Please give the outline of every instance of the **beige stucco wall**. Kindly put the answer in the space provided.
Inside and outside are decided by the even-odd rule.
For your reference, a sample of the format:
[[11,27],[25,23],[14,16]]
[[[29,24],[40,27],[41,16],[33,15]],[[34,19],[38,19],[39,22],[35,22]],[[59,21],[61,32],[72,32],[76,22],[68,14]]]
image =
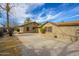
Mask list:
[[79,26],[57,26],[50,23],[48,23],[44,25],[43,28],[51,26],[52,28],[52,33],[50,32],[45,32],[47,33],[51,33],[53,37],[54,36],[55,36],[56,34],[57,38],[68,39],[72,39],[73,36],[73,39],[75,35],[75,31],[79,29]]
[[[52,23],[48,23],[44,25],[43,28],[48,27],[52,27],[52,34],[54,36],[55,35],[59,36],[61,33],[61,32],[57,26],[50,24]],[[45,32],[49,34],[51,33],[51,32]]]
[[20,33],[23,33],[24,31],[24,27],[19,27],[20,31]]

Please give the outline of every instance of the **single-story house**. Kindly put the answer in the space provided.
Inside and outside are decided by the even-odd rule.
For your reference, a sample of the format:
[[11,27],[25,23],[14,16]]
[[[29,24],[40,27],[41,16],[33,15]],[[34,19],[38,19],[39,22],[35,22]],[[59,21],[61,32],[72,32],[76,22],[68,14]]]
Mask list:
[[67,38],[71,38],[72,40],[72,36],[74,39],[74,37],[79,36],[79,21],[74,21],[70,22],[65,22],[57,23],[47,22],[40,27],[45,28],[45,32],[48,33],[52,33],[52,37],[53,36],[56,38],[64,38],[62,37]]
[[23,25],[19,26],[20,32],[27,33],[38,33],[39,29],[38,31],[39,25],[39,24],[35,22],[29,22],[31,23],[27,23]]

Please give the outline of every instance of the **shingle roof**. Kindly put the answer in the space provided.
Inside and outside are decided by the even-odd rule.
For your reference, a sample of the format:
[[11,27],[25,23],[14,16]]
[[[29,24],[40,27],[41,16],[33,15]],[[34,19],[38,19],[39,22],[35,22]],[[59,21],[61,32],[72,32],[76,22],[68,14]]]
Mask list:
[[39,25],[39,24],[35,22],[30,22],[32,23],[23,24],[25,25],[21,25],[18,27],[24,27],[22,26],[28,25],[33,23],[34,25],[34,23],[38,25]]
[[59,26],[79,26],[79,21],[73,21],[69,22],[65,22],[55,23]]
[[52,22],[48,22],[44,23],[41,27],[48,23],[50,23],[56,26],[79,26],[79,20],[75,21],[67,22],[60,22],[56,23]]

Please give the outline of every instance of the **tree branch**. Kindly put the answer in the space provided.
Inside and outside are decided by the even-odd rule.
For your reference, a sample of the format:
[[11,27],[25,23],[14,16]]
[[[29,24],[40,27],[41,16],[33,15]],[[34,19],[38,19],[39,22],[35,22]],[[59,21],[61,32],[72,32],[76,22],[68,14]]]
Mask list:
[[0,5],[0,9],[1,7],[3,10],[7,10],[4,8]]
[[16,6],[11,6],[10,9],[14,7]]

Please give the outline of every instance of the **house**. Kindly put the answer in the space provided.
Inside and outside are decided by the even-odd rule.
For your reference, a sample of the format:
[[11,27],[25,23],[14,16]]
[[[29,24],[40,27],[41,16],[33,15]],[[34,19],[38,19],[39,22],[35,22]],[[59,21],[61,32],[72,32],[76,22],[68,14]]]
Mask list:
[[35,22],[29,22],[31,23],[27,23],[23,25],[19,26],[20,32],[27,33],[38,33],[39,29],[37,28],[39,28],[39,24]]
[[41,28],[45,28],[45,32],[47,33],[51,33],[54,38],[60,38],[67,39],[71,39],[75,37],[79,36],[79,21],[74,21],[70,22],[65,22],[57,23],[47,22],[41,26],[43,27]]
[[31,22],[29,23],[24,25],[24,32],[31,33],[38,33],[38,30],[39,24],[35,22]]

